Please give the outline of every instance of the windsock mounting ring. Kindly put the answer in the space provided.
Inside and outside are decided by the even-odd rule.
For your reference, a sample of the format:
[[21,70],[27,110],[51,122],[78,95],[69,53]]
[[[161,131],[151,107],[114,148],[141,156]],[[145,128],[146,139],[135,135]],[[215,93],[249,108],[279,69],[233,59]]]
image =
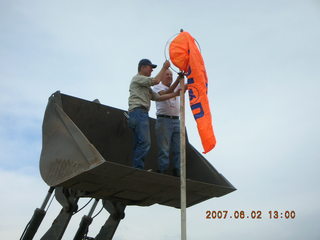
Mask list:
[[[173,35],[168,39],[165,45],[164,52],[165,59],[169,61],[170,63],[170,69],[178,74],[180,73],[179,69],[172,67],[175,65],[171,62],[170,57],[169,50],[169,46],[174,38],[182,32],[185,30],[181,29],[180,28],[180,32]],[[201,48],[200,45],[196,39],[194,38],[195,41],[198,47],[200,52],[201,52]]]

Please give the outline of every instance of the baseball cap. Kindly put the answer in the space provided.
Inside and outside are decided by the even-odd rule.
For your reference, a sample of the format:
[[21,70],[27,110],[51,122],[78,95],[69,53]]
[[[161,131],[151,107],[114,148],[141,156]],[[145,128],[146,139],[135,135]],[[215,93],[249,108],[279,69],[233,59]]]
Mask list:
[[141,59],[138,65],[138,69],[139,68],[144,65],[148,65],[152,67],[152,68],[156,68],[158,66],[154,64],[152,64],[152,62],[148,59]]

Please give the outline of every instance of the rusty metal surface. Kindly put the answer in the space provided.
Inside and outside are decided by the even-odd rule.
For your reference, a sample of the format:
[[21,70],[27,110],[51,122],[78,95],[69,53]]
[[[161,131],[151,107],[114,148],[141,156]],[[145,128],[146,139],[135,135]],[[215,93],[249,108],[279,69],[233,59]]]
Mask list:
[[[149,206],[155,203],[180,208],[180,182],[179,178],[168,175],[131,168],[132,150],[132,134],[127,125],[127,121],[122,110],[55,92],[49,99],[43,122],[43,143],[40,161],[40,172],[43,179],[49,186],[62,186],[82,191],[84,197],[93,197],[105,199],[116,199],[131,205]],[[213,197],[220,197],[236,189],[187,141],[186,145],[187,179],[187,206],[193,205]],[[155,120],[150,118],[151,137],[152,143],[150,151],[146,159],[145,168],[157,170],[157,158],[156,139],[153,131]]]

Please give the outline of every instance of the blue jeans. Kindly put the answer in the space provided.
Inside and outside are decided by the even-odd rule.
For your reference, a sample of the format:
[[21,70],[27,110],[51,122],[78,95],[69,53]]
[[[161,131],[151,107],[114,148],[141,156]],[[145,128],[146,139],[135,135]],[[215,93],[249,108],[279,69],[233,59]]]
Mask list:
[[139,109],[135,109],[128,114],[129,116],[128,124],[129,126],[133,131],[134,138],[133,161],[133,165],[135,168],[144,169],[144,165],[145,157],[147,154],[150,148],[151,144],[150,133],[149,120],[148,113],[146,110],[137,108]]
[[168,118],[158,117],[156,123],[156,132],[158,148],[158,158],[159,172],[163,172],[168,169],[169,165],[169,159],[170,151],[173,155],[173,167],[178,170],[180,169],[180,123],[179,119],[172,119]]

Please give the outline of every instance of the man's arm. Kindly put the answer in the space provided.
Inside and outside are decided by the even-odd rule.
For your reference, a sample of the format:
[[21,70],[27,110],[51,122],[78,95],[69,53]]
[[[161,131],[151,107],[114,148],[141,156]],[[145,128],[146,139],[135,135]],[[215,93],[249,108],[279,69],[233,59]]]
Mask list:
[[162,69],[160,71],[156,76],[157,77],[154,77],[152,81],[152,85],[156,85],[159,84],[164,75],[165,71],[170,67],[170,62],[167,60],[166,60],[163,65]]
[[158,94],[161,95],[162,95],[174,92],[174,91],[178,85],[181,80],[184,79],[184,75],[180,75],[180,73],[177,78],[173,84],[168,88],[170,89],[159,91]]
[[176,97],[180,95],[180,89],[176,91],[171,93],[160,95],[154,100],[158,101],[164,101],[174,97]]

